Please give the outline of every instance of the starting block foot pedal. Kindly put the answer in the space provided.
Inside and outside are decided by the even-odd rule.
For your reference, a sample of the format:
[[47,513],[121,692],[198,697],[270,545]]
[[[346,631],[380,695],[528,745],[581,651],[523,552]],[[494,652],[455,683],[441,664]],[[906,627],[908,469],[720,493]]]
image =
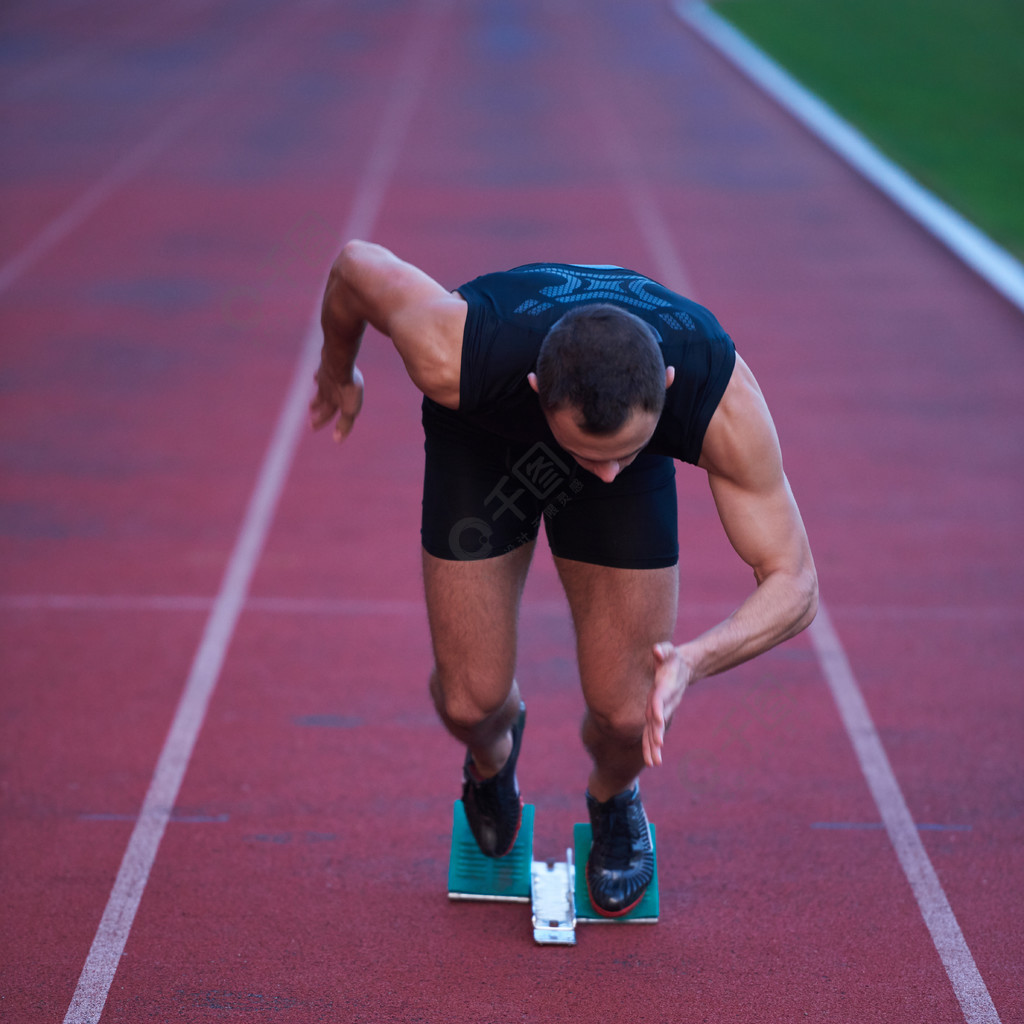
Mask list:
[[655,861],[655,871],[653,880],[639,903],[625,915],[613,918],[602,916],[594,909],[589,897],[585,875],[585,867],[590,850],[592,840],[590,823],[574,825],[574,842],[576,863],[580,865],[575,877],[575,904],[578,923],[625,924],[653,924],[658,922],[660,910],[660,900],[658,884],[656,839],[654,826],[650,825]]
[[448,894],[450,899],[527,903],[531,901],[531,871],[534,824],[534,805],[524,805],[519,833],[511,851],[502,858],[488,858],[481,853],[467,822],[462,801],[458,800],[454,805],[452,845],[449,865]]
[[531,898],[533,917],[534,940],[539,944],[576,945],[575,930],[576,921],[574,887],[574,869],[572,848],[566,850],[566,862],[533,861],[531,868]]

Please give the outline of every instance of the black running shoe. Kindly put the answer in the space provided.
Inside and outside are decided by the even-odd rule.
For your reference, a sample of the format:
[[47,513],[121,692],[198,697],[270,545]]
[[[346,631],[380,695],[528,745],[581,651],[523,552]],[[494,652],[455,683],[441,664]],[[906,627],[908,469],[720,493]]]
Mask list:
[[592,845],[585,870],[588,892],[592,905],[599,914],[606,917],[619,917],[629,912],[639,903],[654,877],[654,853],[650,829],[640,796],[639,788],[636,784],[633,789],[617,795],[601,804],[587,792],[587,802],[592,828]]
[[463,770],[464,780],[462,799],[469,827],[482,853],[487,857],[500,858],[510,852],[516,841],[522,818],[522,805],[515,770],[520,748],[526,713],[525,704],[521,703],[518,717],[512,728],[513,747],[508,759],[496,776],[481,781],[477,776],[471,755],[467,752]]

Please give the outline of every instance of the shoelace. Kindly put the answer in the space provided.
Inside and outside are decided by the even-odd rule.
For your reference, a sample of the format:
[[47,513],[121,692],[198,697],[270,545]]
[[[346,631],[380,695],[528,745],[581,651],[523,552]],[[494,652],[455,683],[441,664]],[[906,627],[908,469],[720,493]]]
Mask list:
[[601,837],[608,861],[617,863],[628,864],[632,856],[634,841],[639,837],[640,831],[636,816],[627,809],[625,812],[611,811],[605,819]]
[[[512,779],[504,778],[500,773],[485,780],[476,780],[472,782],[476,803],[481,812],[493,818],[499,817],[506,806],[516,801],[516,785],[514,775]],[[504,788],[509,791],[503,794]]]

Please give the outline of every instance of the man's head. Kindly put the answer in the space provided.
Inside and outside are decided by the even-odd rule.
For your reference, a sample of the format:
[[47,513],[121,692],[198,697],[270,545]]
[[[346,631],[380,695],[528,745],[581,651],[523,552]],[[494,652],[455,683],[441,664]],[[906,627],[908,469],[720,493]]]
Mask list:
[[620,429],[634,410],[660,415],[665,396],[665,368],[657,336],[651,327],[631,313],[612,305],[598,304],[573,308],[556,322],[545,337],[539,353],[536,376],[538,397],[545,412],[570,407],[576,412],[578,425],[589,434],[609,435]]
[[536,373],[528,377],[557,440],[585,468],[608,481],[629,463],[651,438],[664,404],[665,392],[673,380],[674,369],[665,367],[656,333],[643,320],[613,305],[598,304],[578,307],[567,313],[550,329],[541,346]]

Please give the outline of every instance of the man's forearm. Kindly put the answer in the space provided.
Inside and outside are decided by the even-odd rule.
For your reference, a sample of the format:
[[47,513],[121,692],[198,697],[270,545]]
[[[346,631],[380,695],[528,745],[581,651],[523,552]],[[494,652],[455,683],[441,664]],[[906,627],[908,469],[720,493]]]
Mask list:
[[817,582],[813,569],[794,574],[777,572],[764,579],[736,611],[725,620],[695,639],[679,646],[679,654],[693,670],[693,681],[723,672],[753,658],[801,632],[814,618],[817,608]]

